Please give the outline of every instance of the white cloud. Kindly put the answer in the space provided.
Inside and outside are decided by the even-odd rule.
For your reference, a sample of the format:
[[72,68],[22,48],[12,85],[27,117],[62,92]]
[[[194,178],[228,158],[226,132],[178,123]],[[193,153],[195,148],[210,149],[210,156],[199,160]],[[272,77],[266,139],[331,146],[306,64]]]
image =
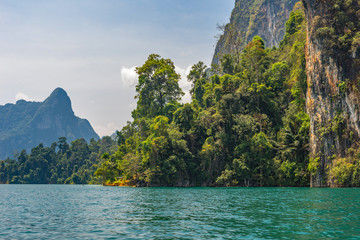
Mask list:
[[136,67],[134,66],[130,68],[125,67],[123,66],[121,70],[121,80],[123,84],[123,86],[128,87],[133,87],[137,84],[138,78],[138,76],[135,70]]
[[20,92],[16,94],[15,99],[16,101],[20,100],[33,101],[30,97],[25,94],[21,92]]
[[179,86],[181,87],[185,94],[182,99],[182,102],[185,103],[189,103],[191,100],[191,96],[189,92],[191,88],[191,82],[188,82],[187,80],[187,76],[190,72],[192,66],[188,66],[187,68],[180,68],[182,67],[175,66],[175,70],[179,75],[180,73],[181,78],[179,82]]
[[118,130],[119,130],[113,122],[111,122],[106,125],[100,125],[94,126],[94,130],[98,133],[100,137],[106,136],[110,136]]

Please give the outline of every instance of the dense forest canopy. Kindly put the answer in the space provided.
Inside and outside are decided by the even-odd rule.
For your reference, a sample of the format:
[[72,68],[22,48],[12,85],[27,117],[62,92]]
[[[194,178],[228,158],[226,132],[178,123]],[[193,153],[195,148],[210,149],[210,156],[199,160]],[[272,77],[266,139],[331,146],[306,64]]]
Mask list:
[[[192,83],[191,93],[192,97],[191,103],[183,104],[178,103],[179,90],[172,61],[156,55],[150,55],[148,61],[137,69],[140,76],[137,88],[138,106],[133,115],[134,120],[118,133],[119,149],[115,154],[108,156],[95,174],[103,177],[104,183],[124,185],[153,186],[309,186],[309,165],[308,150],[309,118],[304,111],[306,87],[305,60],[304,50],[305,40],[305,20],[303,12],[299,6],[291,15],[286,27],[286,35],[279,48],[266,48],[263,40],[257,35],[238,56],[236,52],[223,56],[218,74],[208,74],[205,65],[201,62],[194,64],[187,79]],[[157,81],[155,74],[169,72],[161,75],[161,80],[174,85],[169,89],[167,85],[158,84],[153,88],[152,82]],[[145,103],[142,97],[145,93],[151,97],[151,103]],[[164,102],[160,93],[164,91],[171,100]],[[142,75],[151,66],[150,74]],[[164,65],[156,63],[169,63]]]
[[[306,71],[305,46],[306,42],[306,24],[303,6],[298,2],[285,25],[285,35],[278,47],[267,48],[262,38],[257,36],[247,43],[242,51],[234,51],[223,55],[217,68],[210,69],[202,62],[195,63],[187,77],[192,86],[190,91],[192,99],[190,103],[183,104],[179,102],[183,93],[178,83],[180,76],[175,70],[174,62],[152,53],[143,65],[136,68],[139,79],[136,89],[137,108],[132,112],[133,121],[128,123],[122,130],[117,132],[116,140],[106,137],[98,141],[92,140],[89,145],[82,139],[77,140],[68,145],[63,137],[47,149],[41,144],[28,155],[23,151],[14,160],[8,159],[0,162],[0,183],[101,183],[109,185],[132,186],[310,186],[310,175],[318,172],[319,164],[317,159],[309,158],[309,140],[310,118],[306,111],[306,97],[308,86]],[[335,165],[330,174],[339,186],[358,186],[360,181],[360,154],[353,150],[351,162],[343,158],[343,164]],[[357,44],[356,34],[352,45]]]
[[101,179],[96,178],[94,174],[100,163],[102,158],[105,153],[114,153],[117,149],[116,142],[109,137],[105,137],[100,140],[91,139],[89,144],[82,138],[74,141],[68,144],[65,137],[61,137],[58,141],[54,143],[49,147],[44,147],[42,144],[32,149],[30,155],[24,150],[16,156],[16,160],[10,159],[0,161],[0,183],[44,184],[74,184],[97,183],[101,183]]

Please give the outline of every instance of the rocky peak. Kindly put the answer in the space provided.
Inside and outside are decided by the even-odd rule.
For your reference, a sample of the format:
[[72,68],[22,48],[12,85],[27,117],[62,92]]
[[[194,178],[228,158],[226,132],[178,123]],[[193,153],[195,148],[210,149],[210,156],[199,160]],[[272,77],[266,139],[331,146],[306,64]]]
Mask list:
[[20,99],[16,104],[8,104],[4,106],[0,106],[0,159],[12,156],[15,152],[19,152],[23,149],[29,150],[42,142],[46,147],[57,141],[59,137],[66,137],[69,142],[79,138],[83,138],[88,141],[92,138],[97,139],[99,138],[87,120],[79,118],[75,116],[71,106],[71,100],[63,88],[56,88],[44,102],[28,102]]
[[45,104],[45,106],[50,107],[54,109],[56,109],[60,112],[64,113],[65,112],[72,114],[73,114],[72,106],[71,105],[71,101],[65,90],[61,88],[56,88],[44,102]]
[[56,88],[50,95],[47,99],[51,99],[66,100],[70,100],[65,90],[61,88]]
[[[218,40],[213,58],[212,63],[218,65],[223,55],[234,51],[229,43],[233,41],[237,41],[241,37],[242,46],[244,46],[253,39],[254,36],[259,35],[264,40],[266,47],[278,46],[280,42],[283,38],[285,33],[285,24],[289,17],[295,5],[300,0],[236,0],[235,5],[230,18],[230,23],[226,25],[223,35]],[[235,29],[236,34],[231,33]]]

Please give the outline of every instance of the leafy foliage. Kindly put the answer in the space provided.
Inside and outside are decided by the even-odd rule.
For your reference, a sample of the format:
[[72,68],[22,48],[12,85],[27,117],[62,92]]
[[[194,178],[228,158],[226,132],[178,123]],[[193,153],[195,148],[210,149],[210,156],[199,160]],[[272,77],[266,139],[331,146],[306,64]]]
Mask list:
[[[287,25],[286,40],[279,49],[267,49],[262,39],[256,35],[246,46],[242,52],[224,55],[220,72],[210,77],[207,73],[206,66],[201,62],[194,64],[187,79],[192,83],[191,95],[192,103],[180,104],[176,101],[179,95],[177,80],[177,75],[173,70],[172,61],[162,59],[157,55],[152,54],[142,67],[137,68],[139,75],[138,96],[138,104],[133,122],[129,123],[119,134],[119,150],[107,158],[96,172],[100,176],[104,177],[104,183],[121,185],[156,186],[309,186],[308,155],[309,118],[304,111],[306,82],[305,67],[305,26],[303,12],[299,10],[292,15]],[[159,88],[169,81],[173,86],[166,87],[168,94],[173,97],[165,102],[156,98],[160,96]],[[161,83],[155,83],[158,73],[163,73],[163,67],[170,73],[161,75]],[[171,111],[164,111],[171,104]]]
[[47,184],[75,184],[98,183],[102,180],[94,178],[94,173],[101,161],[101,157],[103,153],[108,152],[113,153],[116,149],[116,142],[109,137],[105,137],[97,141],[92,138],[89,144],[83,138],[73,141],[70,145],[66,143],[66,138],[62,137],[58,142],[54,143],[49,147],[45,147],[41,144],[31,150],[31,154],[27,154],[25,150],[21,151],[16,160],[8,159],[0,161],[0,183]]
[[136,71],[139,76],[139,80],[136,88],[137,94],[136,98],[138,99],[137,109],[133,113],[133,117],[144,116],[153,117],[160,114],[164,114],[164,109],[167,104],[173,103],[181,98],[184,94],[178,84],[180,77],[180,75],[175,72],[175,67],[173,63],[170,59],[164,59],[155,54],[151,54],[148,59],[142,67],[137,67]]
[[[49,148],[45,148],[41,145],[33,149],[29,156],[24,150],[14,161],[9,159],[0,162],[0,182],[21,183],[80,183],[100,181],[105,184],[147,186],[309,186],[309,177],[319,166],[319,159],[309,159],[309,136],[310,120],[305,111],[305,97],[307,86],[305,70],[305,19],[302,9],[297,7],[286,24],[285,36],[279,48],[266,48],[263,40],[258,36],[253,37],[252,41],[248,42],[242,51],[233,51],[225,55],[221,61],[221,68],[216,70],[217,74],[210,76],[206,66],[201,61],[194,65],[187,77],[192,84],[191,93],[192,99],[191,103],[182,104],[178,102],[183,94],[178,84],[179,78],[172,61],[152,53],[142,67],[135,68],[140,78],[136,90],[137,107],[133,113],[134,120],[117,133],[117,142],[105,137],[99,141],[92,140],[89,145],[82,139],[77,140],[68,145],[65,138],[61,138]],[[359,185],[360,178],[358,162],[359,154],[354,152],[354,158],[336,158],[330,175],[339,186],[352,186]],[[357,51],[357,34],[350,45]],[[338,118],[334,130],[339,131],[342,119]],[[328,32],[332,29],[322,29],[320,34]],[[263,4],[261,0],[253,4]]]

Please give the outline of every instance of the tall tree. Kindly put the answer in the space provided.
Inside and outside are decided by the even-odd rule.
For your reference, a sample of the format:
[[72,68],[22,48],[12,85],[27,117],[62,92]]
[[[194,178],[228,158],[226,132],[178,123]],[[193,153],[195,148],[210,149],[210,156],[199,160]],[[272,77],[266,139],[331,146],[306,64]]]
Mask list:
[[184,94],[179,86],[178,82],[180,78],[180,75],[176,73],[174,63],[169,59],[165,59],[156,54],[151,54],[143,66],[136,68],[136,71],[139,76],[139,81],[136,87],[137,94],[135,98],[138,98],[137,109],[133,113],[133,117],[136,119],[143,117],[153,117],[160,114],[161,116],[165,106],[169,103],[173,103],[180,99]]

